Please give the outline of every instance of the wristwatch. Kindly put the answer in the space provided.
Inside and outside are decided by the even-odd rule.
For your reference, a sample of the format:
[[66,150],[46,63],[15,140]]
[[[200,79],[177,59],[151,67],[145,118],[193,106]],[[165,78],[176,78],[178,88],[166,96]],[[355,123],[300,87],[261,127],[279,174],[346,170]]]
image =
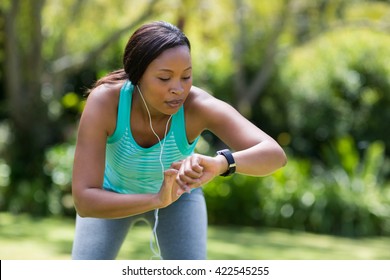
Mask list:
[[226,159],[228,163],[228,170],[220,175],[221,176],[225,176],[223,177],[229,176],[235,173],[236,169],[236,164],[233,156],[230,150],[229,149],[225,149],[216,152],[217,155],[223,155]]

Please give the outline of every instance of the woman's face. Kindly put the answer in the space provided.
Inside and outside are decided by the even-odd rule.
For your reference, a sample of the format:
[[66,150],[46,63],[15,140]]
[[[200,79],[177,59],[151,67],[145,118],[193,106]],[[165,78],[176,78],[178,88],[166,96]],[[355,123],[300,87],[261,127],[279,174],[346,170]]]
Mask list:
[[179,46],[166,50],[150,63],[139,82],[139,86],[152,114],[156,114],[161,113],[167,115],[175,114],[183,104],[188,95],[192,85],[192,67],[190,51],[187,46]]

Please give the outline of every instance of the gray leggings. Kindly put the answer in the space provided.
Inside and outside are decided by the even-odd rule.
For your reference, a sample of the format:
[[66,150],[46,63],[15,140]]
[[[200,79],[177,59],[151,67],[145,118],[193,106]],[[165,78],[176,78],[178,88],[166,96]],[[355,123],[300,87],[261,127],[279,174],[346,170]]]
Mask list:
[[[163,259],[188,260],[206,260],[207,221],[207,215],[205,202],[202,189],[199,188],[192,191],[191,194],[184,194],[174,203],[169,206],[158,211],[158,220],[157,235],[162,257]],[[82,218],[77,214],[75,236],[72,252],[72,259],[83,260],[115,259],[130,228],[134,223],[145,218],[153,227],[155,219],[153,210],[144,214],[118,219]]]

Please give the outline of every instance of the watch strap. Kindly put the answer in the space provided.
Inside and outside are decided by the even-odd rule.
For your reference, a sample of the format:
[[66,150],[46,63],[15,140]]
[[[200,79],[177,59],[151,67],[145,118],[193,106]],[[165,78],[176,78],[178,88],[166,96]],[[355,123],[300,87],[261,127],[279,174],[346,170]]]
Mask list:
[[225,149],[223,150],[217,151],[218,156],[219,155],[223,155],[226,159],[228,163],[228,167],[227,171],[219,175],[224,177],[229,176],[235,173],[236,169],[236,164],[233,156],[230,150],[229,149]]

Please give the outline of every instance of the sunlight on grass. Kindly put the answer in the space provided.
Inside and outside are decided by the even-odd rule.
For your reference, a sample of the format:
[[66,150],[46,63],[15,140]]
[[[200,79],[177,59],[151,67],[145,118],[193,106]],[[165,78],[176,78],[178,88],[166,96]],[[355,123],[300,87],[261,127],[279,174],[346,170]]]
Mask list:
[[[356,239],[313,234],[301,232],[293,232],[277,229],[260,229],[244,227],[222,227],[210,226],[208,232],[208,258],[222,260],[252,260],[261,259],[272,260],[333,259],[337,260],[346,259],[352,260],[365,259],[375,260],[384,259],[390,259],[390,237],[364,238]],[[18,260],[23,259],[52,260],[70,259],[71,249],[74,231],[74,220],[67,218],[55,218],[35,219],[26,215],[16,216],[0,212],[0,259]],[[152,257],[149,242],[151,235],[150,228],[143,224],[137,224],[129,233],[118,255],[118,259],[136,259],[147,260]]]
[[[218,259],[265,259],[272,260],[315,259],[389,259],[390,255],[389,251],[390,247],[388,243],[390,239],[386,238],[355,239],[314,234],[299,232],[294,232],[272,229],[257,230],[253,228],[220,228],[212,227],[209,231],[209,254]],[[230,244],[226,244],[228,240],[232,240]]]

